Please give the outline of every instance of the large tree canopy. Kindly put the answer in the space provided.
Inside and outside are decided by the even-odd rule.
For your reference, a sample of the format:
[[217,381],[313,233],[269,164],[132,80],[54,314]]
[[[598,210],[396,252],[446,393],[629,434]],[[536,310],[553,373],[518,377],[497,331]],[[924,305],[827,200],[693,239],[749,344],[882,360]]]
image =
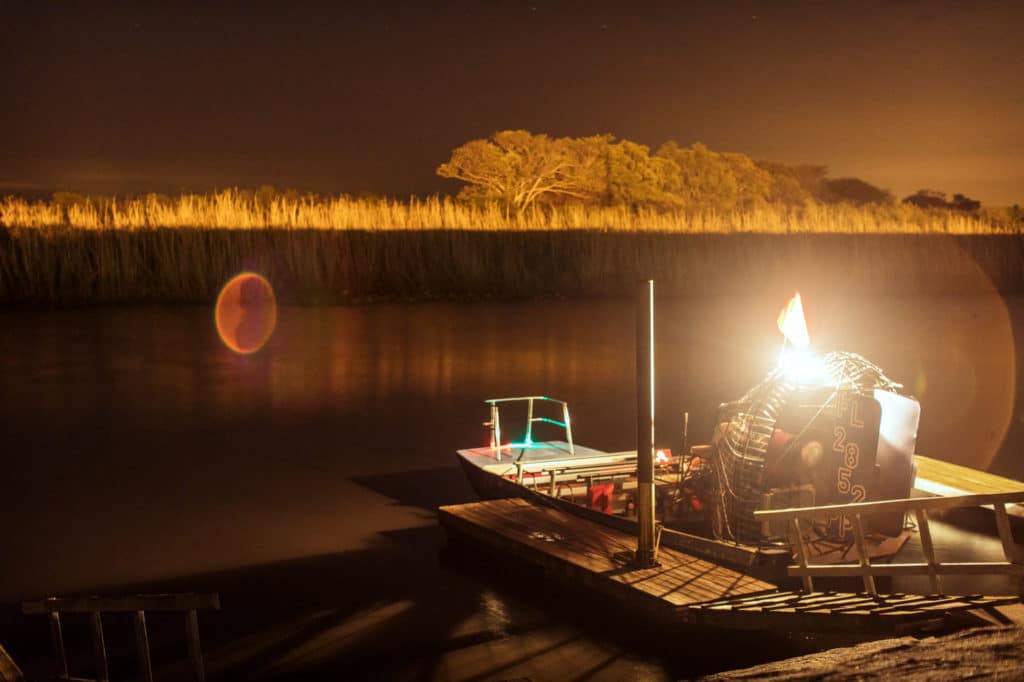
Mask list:
[[749,157],[743,154],[714,152],[698,142],[690,147],[681,147],[671,140],[659,149],[658,156],[673,161],[680,169],[679,192],[686,206],[720,210],[747,209],[766,202],[772,189],[772,177],[767,171],[761,168]]
[[437,174],[465,182],[459,197],[471,200],[499,201],[508,209],[522,211],[532,206],[575,202],[593,204],[661,207],[725,211],[744,210],[768,204],[801,207],[813,201],[827,202],[884,203],[892,200],[888,194],[856,179],[827,180],[824,166],[792,165],[755,160],[745,154],[716,152],[697,142],[685,148],[670,140],[652,156],[648,147],[626,140],[617,140],[611,135],[555,138],[522,130],[505,130],[484,139],[472,140],[455,149],[449,160],[438,167]]
[[601,158],[598,152],[606,137],[573,139],[569,138],[552,139],[546,135],[534,135],[524,130],[509,130],[496,133],[487,140],[473,140],[455,149],[449,161],[438,167],[437,172],[441,176],[460,180],[468,184],[462,193],[463,197],[496,199],[520,211],[540,201],[553,201],[557,199],[594,200],[600,192]]
[[677,191],[679,169],[671,159],[652,157],[647,147],[625,140],[616,142],[612,135],[601,135],[579,138],[551,138],[545,135],[535,135],[523,130],[497,132],[487,140],[473,140],[455,149],[450,160],[437,168],[438,175],[467,183],[460,194],[463,198],[497,200],[519,212],[533,205],[578,202],[618,205],[678,205],[680,200]]

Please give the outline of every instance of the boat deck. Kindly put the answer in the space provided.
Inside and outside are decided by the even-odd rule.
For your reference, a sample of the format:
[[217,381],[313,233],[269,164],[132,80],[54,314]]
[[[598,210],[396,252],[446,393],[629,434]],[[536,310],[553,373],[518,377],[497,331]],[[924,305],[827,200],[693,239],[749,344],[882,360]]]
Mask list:
[[953,597],[942,595],[871,595],[855,593],[780,591],[774,584],[664,546],[658,553],[659,567],[633,568],[625,559],[636,547],[636,537],[533,501],[511,498],[439,508],[439,519],[447,531],[504,558],[512,558],[541,569],[544,574],[611,598],[632,611],[638,611],[667,623],[714,626],[726,628],[808,632],[887,633],[900,632],[945,619],[953,613],[1017,602],[1017,597]]
[[500,476],[511,476],[517,473],[517,463],[521,465],[524,472],[533,473],[557,471],[567,472],[590,468],[604,468],[616,465],[626,465],[635,469],[636,463],[636,451],[610,453],[576,444],[571,453],[568,442],[562,441],[534,442],[531,446],[514,447],[506,446],[499,450],[489,447],[482,447],[458,450],[458,454],[469,462],[482,469]]
[[[946,497],[973,494],[983,494],[1024,491],[1024,483],[967,467],[919,455],[914,455],[914,461],[917,466],[917,477],[914,485],[915,489],[926,494]],[[1010,515],[1024,518],[1024,506],[1016,504],[1007,505],[1007,511]]]

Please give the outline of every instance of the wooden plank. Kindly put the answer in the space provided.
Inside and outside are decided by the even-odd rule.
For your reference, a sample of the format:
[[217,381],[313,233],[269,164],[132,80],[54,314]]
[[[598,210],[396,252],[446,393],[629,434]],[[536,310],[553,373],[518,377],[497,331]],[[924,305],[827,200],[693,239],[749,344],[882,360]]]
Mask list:
[[874,596],[864,593],[799,593],[799,600],[758,609],[746,609],[740,606],[735,610],[728,610],[722,605],[729,601],[742,605],[744,599],[723,600],[710,604],[699,604],[686,607],[690,614],[690,622],[735,628],[772,629],[815,632],[856,632],[861,634],[898,631],[913,623],[930,623],[943,620],[941,614],[954,611],[967,611],[1014,602],[1016,597],[948,597],[917,595],[884,595]]
[[641,595],[661,603],[663,608],[672,608],[695,602],[735,595],[774,591],[775,586],[742,573],[664,546],[659,549],[660,567],[636,569],[615,560],[615,554],[635,550],[635,538],[620,531],[591,522],[554,508],[538,506],[520,498],[440,508],[441,522],[450,527],[455,526],[494,547],[517,554],[539,553],[562,564],[563,570],[587,572],[592,580],[607,583],[603,589],[613,591],[629,588],[623,594]]
[[940,607],[945,610],[956,608],[964,609],[977,607],[977,605],[970,602],[970,600],[959,597],[929,597],[912,604],[891,604],[872,610],[873,614],[878,615],[902,611],[912,613],[916,613],[928,610],[933,610]]
[[[915,454],[913,458],[917,466],[917,481],[914,487],[933,494],[982,494],[1015,491],[1024,491],[1024,483],[967,467]],[[929,490],[929,482],[941,487],[944,492]]]
[[1005,505],[1002,503],[994,503],[994,507],[997,529],[1007,562],[1017,562],[1019,551],[1014,541]]
[[[791,520],[792,533],[792,545],[797,548],[797,556],[800,567],[804,568],[808,567],[807,550],[800,524],[800,519],[794,516]],[[804,591],[809,593],[814,591],[812,578],[808,575],[802,575],[802,584]]]
[[929,509],[949,509],[963,507],[982,506],[1000,503],[1013,503],[1024,502],[1024,491],[1015,491],[987,494],[976,494],[945,497],[924,497],[845,504],[771,510],[759,510],[754,512],[755,517],[782,520],[788,520],[794,518],[825,520],[842,515],[858,513],[865,514],[906,511],[920,508]]
[[931,589],[934,594],[942,594],[942,589],[941,578],[936,569],[937,561],[936,563],[934,548],[930,532],[927,510],[923,509],[917,509],[915,513],[921,540],[922,548],[928,567],[928,571]]
[[855,542],[859,555],[859,563],[863,571],[862,576],[865,589],[871,595],[877,596],[877,590],[875,585],[874,578],[870,573],[871,565],[866,545],[862,520],[860,513],[854,513],[852,518]]
[[[994,510],[998,532],[1004,552],[1004,555],[1008,561],[1018,565],[1021,559],[1020,550],[1015,544],[1005,504],[999,503],[994,504]],[[1018,574],[1015,587],[1018,594],[1024,595],[1024,574]]]
[[878,603],[880,598],[878,595],[864,594],[846,594],[837,596],[830,600],[813,602],[809,600],[798,603],[793,606],[795,612],[799,612],[816,610],[826,607],[830,613],[837,613],[845,609],[852,609],[869,604]]
[[67,613],[120,612],[155,611],[185,611],[197,609],[220,609],[219,595],[215,593],[175,594],[142,595],[123,597],[85,597],[53,598],[22,602],[22,609],[24,614]]
[[[940,575],[1004,575],[1021,576],[1024,572],[1024,565],[1011,564],[999,562],[948,562],[935,565],[934,570]],[[788,570],[791,576],[796,577],[807,575],[814,577],[862,577],[864,569],[859,565],[843,564],[845,565],[810,565],[806,568],[798,566],[790,566]],[[927,563],[899,563],[895,564],[875,564],[870,567],[874,576],[894,576],[927,575],[929,568]]]
[[865,600],[857,601],[852,600],[847,604],[838,606],[832,610],[833,613],[840,614],[847,612],[854,612],[859,611],[870,612],[876,609],[894,605],[907,605],[922,602],[932,597],[924,595],[905,595],[897,597],[877,595]]
[[901,616],[890,619],[874,618],[863,614],[836,616],[825,613],[801,612],[778,612],[726,611],[688,607],[688,622],[699,626],[720,627],[734,629],[759,630],[769,630],[781,632],[844,633],[860,636],[897,632],[904,624],[922,620],[911,616]]
[[137,658],[142,678],[145,682],[153,682],[153,676],[146,621],[144,611],[137,611],[133,619],[136,641]]
[[790,591],[786,591],[750,596],[745,596],[730,598],[713,600],[698,604],[702,608],[708,608],[731,607],[737,604],[745,605],[746,604],[754,605],[788,601],[798,599],[802,593]]

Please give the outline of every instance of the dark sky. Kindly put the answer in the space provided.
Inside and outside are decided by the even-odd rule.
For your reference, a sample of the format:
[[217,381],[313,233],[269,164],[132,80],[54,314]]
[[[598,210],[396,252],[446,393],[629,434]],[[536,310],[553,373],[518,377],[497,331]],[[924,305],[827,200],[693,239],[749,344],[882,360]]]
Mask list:
[[965,193],[992,204],[1024,203],[1024,2],[722,2],[618,5],[480,0],[476,2],[260,3],[0,0],[0,192],[63,189],[97,192],[203,190],[265,183],[319,192],[380,193],[401,196],[455,190],[457,185],[433,175],[455,145],[505,128],[522,128],[559,136],[610,133],[656,147],[668,138],[780,161],[824,163],[833,176],[857,175],[902,195],[923,187]]

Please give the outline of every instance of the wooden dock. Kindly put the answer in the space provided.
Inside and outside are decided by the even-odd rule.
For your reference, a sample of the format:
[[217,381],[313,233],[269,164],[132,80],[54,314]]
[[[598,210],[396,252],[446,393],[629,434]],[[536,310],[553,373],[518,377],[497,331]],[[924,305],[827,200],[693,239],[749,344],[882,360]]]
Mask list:
[[[914,455],[914,461],[917,467],[917,475],[914,488],[919,491],[930,495],[945,496],[974,495],[1024,491],[1024,483],[967,467],[919,455]],[[1007,511],[1010,516],[1024,518],[1024,506],[1017,504],[1007,505]]]
[[547,578],[564,581],[611,598],[632,613],[674,624],[774,631],[876,634],[899,633],[942,620],[953,613],[1017,602],[1016,596],[1003,597],[926,595],[878,595],[850,592],[811,592],[780,590],[776,585],[674,549],[661,548],[658,557],[659,567],[635,568],[625,560],[636,548],[636,538],[620,531],[532,501],[510,498],[439,508],[439,520],[448,533],[495,553],[539,568]]

